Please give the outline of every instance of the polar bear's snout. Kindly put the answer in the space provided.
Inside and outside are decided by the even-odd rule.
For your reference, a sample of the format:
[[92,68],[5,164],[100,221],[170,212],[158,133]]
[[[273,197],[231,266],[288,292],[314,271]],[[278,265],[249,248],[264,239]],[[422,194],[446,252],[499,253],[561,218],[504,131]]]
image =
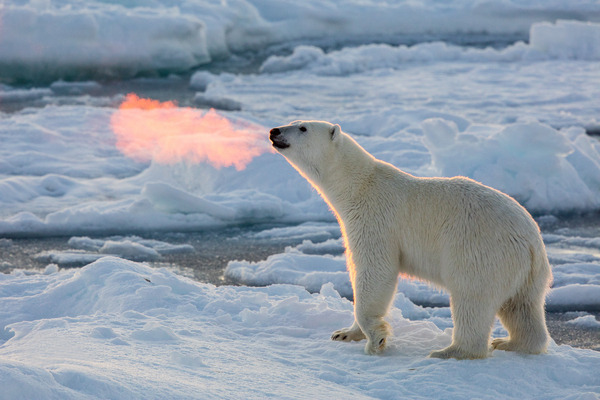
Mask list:
[[270,139],[274,147],[279,149],[283,149],[289,147],[289,143],[284,139],[281,131],[279,128],[274,128],[270,130]]

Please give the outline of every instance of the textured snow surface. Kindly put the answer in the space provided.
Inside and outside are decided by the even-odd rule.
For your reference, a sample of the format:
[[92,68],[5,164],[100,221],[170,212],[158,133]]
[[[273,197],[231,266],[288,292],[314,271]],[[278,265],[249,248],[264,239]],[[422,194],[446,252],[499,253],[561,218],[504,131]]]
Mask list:
[[[310,294],[299,286],[277,285],[262,288],[220,287],[194,282],[163,269],[154,269],[117,258],[106,257],[78,270],[49,271],[37,276],[20,272],[0,276],[0,376],[4,399],[40,398],[49,399],[113,398],[117,399],[250,398],[432,398],[519,398],[580,399],[595,398],[600,390],[600,353],[552,344],[547,355],[527,356],[496,351],[490,359],[476,361],[445,361],[427,358],[428,351],[450,344],[449,311],[419,308],[399,294],[389,318],[394,332],[386,354],[376,357],[363,355],[363,343],[333,343],[329,338],[331,331],[352,323],[352,303],[339,296],[331,284],[324,285],[318,293]],[[503,334],[500,327],[494,334]]]
[[[517,3],[510,1],[493,2],[464,0],[447,2],[427,1],[418,3],[344,0],[310,0],[299,2],[272,0],[237,0],[228,2],[181,0],[130,1],[126,2],[47,0],[9,0],[4,2],[0,17],[0,71],[7,80],[46,80],[54,78],[78,78],[82,76],[125,77],[156,71],[182,71],[234,53],[260,49],[270,45],[327,38],[329,42],[362,42],[373,39],[387,40],[405,37],[409,39],[419,36],[444,37],[478,34],[484,38],[491,35],[526,39],[532,23],[574,18],[592,21],[600,21],[600,6],[593,0],[583,0],[573,4],[558,0],[540,2],[535,0]],[[532,40],[536,48],[555,57],[598,57],[598,30],[593,28],[565,23],[559,27],[561,40],[548,39],[548,30],[556,30],[545,25],[534,28]]]
[[[0,276],[0,382],[2,399],[151,399],[292,398],[597,399],[600,393],[600,353],[552,344],[547,355],[527,356],[496,351],[490,359],[475,361],[443,361],[426,358],[430,351],[450,344],[452,324],[447,294],[420,282],[402,279],[389,319],[394,332],[386,353],[378,358],[363,355],[363,344],[330,342],[330,332],[352,324],[351,292],[338,225],[317,192],[279,155],[269,151],[268,129],[299,119],[320,119],[338,123],[373,155],[417,176],[467,175],[513,196],[550,227],[558,214],[600,210],[600,142],[589,133],[600,133],[600,4],[594,0],[473,1],[273,0],[198,1],[192,0],[115,1],[7,0],[0,7],[0,261],[18,246],[18,237],[67,235],[68,249],[44,251],[33,256],[47,266],[39,273],[17,269]],[[257,239],[291,244],[285,251],[258,262],[241,260],[229,263],[225,274],[243,284],[266,287],[217,287],[188,280],[165,269],[153,269],[135,262],[160,262],[166,255],[193,252],[192,246],[145,239],[143,233],[180,232],[267,223],[272,229],[247,233]],[[569,325],[597,330],[599,322],[586,312],[600,310],[600,242],[590,230],[573,228],[544,231],[555,282],[546,302],[550,310],[575,311]],[[244,144],[255,150],[232,161],[213,157],[230,154]],[[207,114],[214,129],[195,130]],[[504,329],[496,322],[492,335],[505,336]],[[65,271],[58,266],[85,266]]]

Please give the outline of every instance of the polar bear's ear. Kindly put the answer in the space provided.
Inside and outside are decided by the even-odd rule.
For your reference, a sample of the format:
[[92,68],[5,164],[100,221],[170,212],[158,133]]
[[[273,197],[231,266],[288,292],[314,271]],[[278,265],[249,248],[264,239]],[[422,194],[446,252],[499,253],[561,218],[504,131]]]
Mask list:
[[341,132],[341,128],[339,124],[336,124],[331,127],[330,132],[331,140],[335,140],[339,136]]

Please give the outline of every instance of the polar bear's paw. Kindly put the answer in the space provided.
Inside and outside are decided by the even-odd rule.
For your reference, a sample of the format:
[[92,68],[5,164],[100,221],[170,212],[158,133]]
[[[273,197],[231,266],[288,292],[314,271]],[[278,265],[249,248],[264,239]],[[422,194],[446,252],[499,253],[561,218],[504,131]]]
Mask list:
[[455,345],[451,345],[444,349],[437,351],[432,351],[429,355],[429,357],[434,358],[447,359],[454,358],[459,360],[468,359],[480,359],[488,357],[488,352],[486,351],[477,352],[465,350]]
[[364,352],[368,355],[375,355],[380,353],[384,350],[386,345],[387,339],[386,337],[378,338],[376,337],[374,341],[369,340],[365,346]]
[[387,337],[391,334],[391,326],[386,322],[380,319],[376,324],[372,330],[369,330],[369,334],[367,338],[367,342],[365,346],[364,352],[368,355],[373,355],[381,353],[385,349],[387,341]]
[[365,336],[361,329],[353,326],[349,328],[340,329],[332,333],[331,339],[335,341],[346,341],[344,342],[359,341],[365,339]]
[[510,341],[508,337],[504,338],[498,338],[493,340],[492,343],[492,348],[495,350],[513,351],[516,350],[514,345],[515,344]]
[[520,343],[510,339],[510,337],[501,338],[497,338],[493,340],[491,346],[493,350],[513,351],[518,352],[532,354],[538,354],[545,353],[547,348],[547,340],[544,335],[536,341],[532,341],[534,344],[528,343]]

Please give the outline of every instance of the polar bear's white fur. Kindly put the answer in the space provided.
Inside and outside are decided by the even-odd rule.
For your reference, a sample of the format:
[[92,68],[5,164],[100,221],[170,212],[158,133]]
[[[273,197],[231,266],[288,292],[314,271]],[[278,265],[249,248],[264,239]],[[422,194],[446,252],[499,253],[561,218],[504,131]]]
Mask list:
[[319,192],[335,213],[340,224],[345,243],[348,267],[354,293],[354,307],[355,321],[352,326],[332,333],[332,340],[349,341],[368,339],[364,351],[369,354],[379,353],[385,346],[391,328],[384,319],[396,291],[398,277],[401,273],[427,280],[448,290],[451,296],[451,308],[454,325],[452,341],[450,347],[430,353],[432,357],[466,359],[488,357],[490,334],[496,314],[511,336],[493,340],[490,348],[540,354],[546,350],[549,337],[545,323],[544,298],[552,275],[538,226],[526,210],[509,196],[467,178],[418,178],[374,158],[336,125],[318,121],[297,121],[288,125],[272,129],[269,134],[273,145]]

